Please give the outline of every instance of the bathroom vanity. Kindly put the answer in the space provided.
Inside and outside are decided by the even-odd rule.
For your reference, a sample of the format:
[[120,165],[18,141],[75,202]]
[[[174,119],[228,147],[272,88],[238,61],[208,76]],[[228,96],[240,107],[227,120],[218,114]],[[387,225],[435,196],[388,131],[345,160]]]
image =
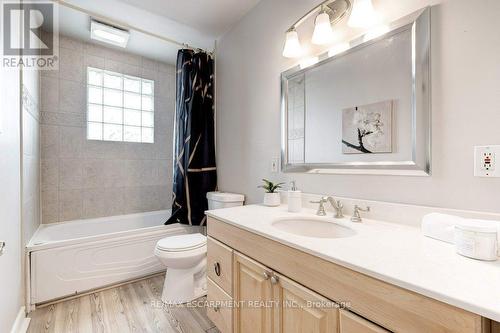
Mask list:
[[[500,305],[496,298],[498,285],[485,286],[499,277],[500,267],[497,263],[489,264],[457,256],[450,245],[421,237],[418,228],[366,219],[362,224],[352,224],[348,219],[316,218],[312,209],[298,215],[286,212],[286,206],[275,208],[254,205],[208,212],[208,316],[222,332],[330,332],[353,333],[398,332],[427,332],[482,333],[499,332],[496,321],[500,318]],[[297,223],[295,228],[286,229],[282,222]],[[302,230],[309,233],[308,237],[301,237],[301,226],[312,226]]]

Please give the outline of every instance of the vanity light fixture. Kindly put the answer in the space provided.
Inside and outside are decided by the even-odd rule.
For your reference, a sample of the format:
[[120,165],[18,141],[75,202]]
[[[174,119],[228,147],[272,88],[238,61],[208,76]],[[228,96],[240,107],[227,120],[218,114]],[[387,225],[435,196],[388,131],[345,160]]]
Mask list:
[[325,0],[317,6],[312,9],[298,20],[287,30],[285,43],[283,51],[283,56],[289,58],[294,58],[299,57],[303,53],[296,28],[313,15],[319,12],[315,20],[315,26],[312,38],[312,43],[317,44],[328,44],[333,38],[333,34],[332,25],[336,24],[350,12],[352,6],[351,1],[353,0]]
[[293,28],[291,30],[287,31],[285,45],[283,51],[283,56],[289,58],[295,58],[301,56],[302,52],[302,48],[299,40],[297,31]]
[[91,19],[91,39],[92,39],[119,47],[126,48],[130,35],[129,31],[107,24]]
[[352,12],[348,21],[348,26],[355,28],[366,28],[374,25],[380,22],[380,18],[378,14],[374,9],[373,5],[371,0],[354,0]]
[[327,12],[323,9],[318,15],[315,20],[315,26],[312,38],[312,43],[319,45],[327,44],[333,40],[333,33],[332,26],[330,21],[330,17]]

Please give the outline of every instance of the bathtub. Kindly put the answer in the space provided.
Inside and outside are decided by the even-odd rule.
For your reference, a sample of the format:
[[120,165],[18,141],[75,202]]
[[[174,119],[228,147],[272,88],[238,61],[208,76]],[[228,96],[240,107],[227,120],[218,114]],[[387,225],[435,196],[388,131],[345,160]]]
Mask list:
[[155,244],[160,239],[172,235],[199,232],[201,228],[174,224],[166,226],[163,224],[171,214],[170,210],[73,221],[42,225],[38,229],[26,247],[27,265],[27,305],[30,310],[36,305],[120,283],[164,271],[165,269],[154,255]]

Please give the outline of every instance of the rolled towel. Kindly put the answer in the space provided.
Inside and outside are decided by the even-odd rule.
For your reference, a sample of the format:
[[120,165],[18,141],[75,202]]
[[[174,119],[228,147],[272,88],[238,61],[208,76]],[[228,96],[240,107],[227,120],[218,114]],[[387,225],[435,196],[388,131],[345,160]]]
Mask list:
[[422,220],[421,228],[422,232],[425,236],[446,242],[452,244],[454,243],[454,233],[455,225],[464,223],[464,219],[460,217],[456,216],[438,213],[431,213],[424,216]]

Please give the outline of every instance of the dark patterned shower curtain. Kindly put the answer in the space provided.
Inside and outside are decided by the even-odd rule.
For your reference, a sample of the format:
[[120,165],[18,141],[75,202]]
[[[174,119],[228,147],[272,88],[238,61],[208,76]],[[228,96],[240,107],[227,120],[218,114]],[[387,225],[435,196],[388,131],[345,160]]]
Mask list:
[[217,184],[215,149],[214,64],[210,54],[184,49],[179,51],[177,56],[175,129],[173,194],[172,215],[165,224],[178,223],[193,225],[203,225],[207,222],[204,212],[208,207],[206,196],[207,192],[216,190]]

